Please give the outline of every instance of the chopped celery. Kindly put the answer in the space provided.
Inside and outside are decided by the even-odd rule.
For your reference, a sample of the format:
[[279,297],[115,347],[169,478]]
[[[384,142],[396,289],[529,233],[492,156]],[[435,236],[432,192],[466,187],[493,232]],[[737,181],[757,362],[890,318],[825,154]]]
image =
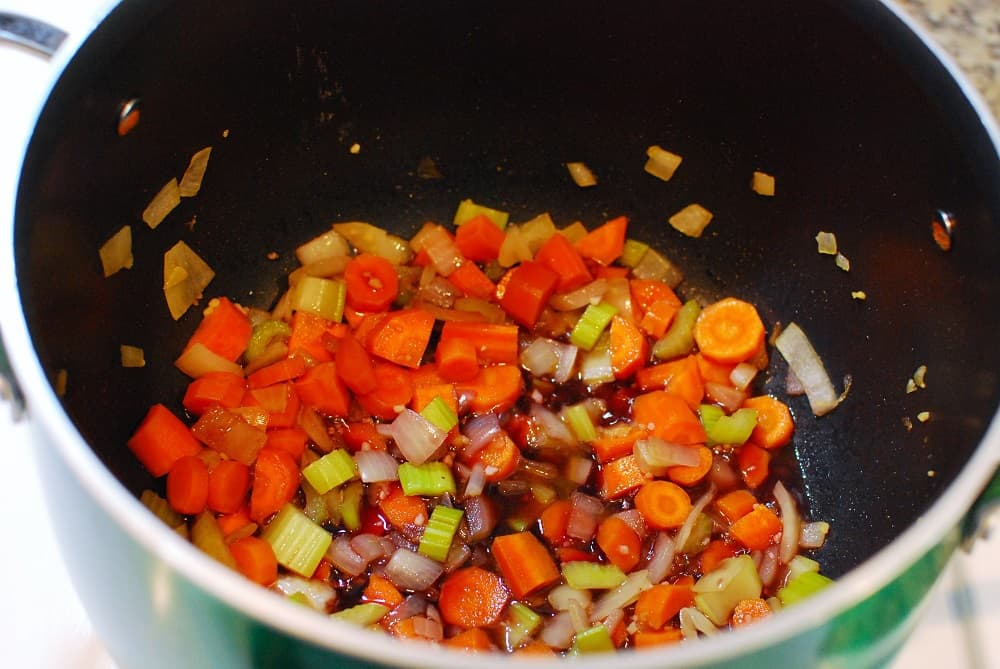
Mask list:
[[515,532],[522,532],[530,529],[537,519],[536,517],[524,515],[511,515],[506,518],[505,521],[506,526]]
[[340,485],[357,477],[357,469],[354,459],[345,449],[337,449],[327,454],[305,467],[302,471],[303,476],[315,489],[318,493],[323,494]]
[[610,323],[617,311],[614,306],[603,302],[596,305],[592,304],[587,307],[570,333],[570,343],[588,351],[593,349],[599,338]]
[[[708,441],[706,445],[711,446],[718,444],[741,445],[747,441],[757,423],[757,411],[749,408],[742,408],[727,416],[720,408],[713,405],[702,405],[700,412]],[[718,413],[713,409],[720,409]],[[711,409],[705,412],[701,410]]]
[[637,266],[649,249],[649,245],[634,239],[626,239],[619,262],[626,267],[633,268]]
[[717,626],[726,625],[733,610],[741,600],[759,598],[762,590],[762,583],[752,557],[745,554],[723,560],[718,567],[698,580],[693,587],[695,595],[695,606]]
[[569,652],[572,655],[588,653],[615,651],[615,647],[614,643],[606,626],[602,624],[597,624],[592,627],[577,633]]
[[422,416],[437,427],[446,432],[449,431],[458,424],[458,418],[454,410],[439,396],[435,396],[433,400],[426,405],[420,412]]
[[292,290],[291,301],[291,306],[294,311],[305,311],[335,322],[341,322],[346,299],[346,284],[341,279],[327,279],[318,277],[306,276],[301,278]]
[[701,310],[700,305],[694,300],[689,300],[678,311],[664,336],[655,343],[652,349],[652,356],[661,360],[679,357],[690,352],[694,344],[693,329]]
[[542,622],[541,616],[529,607],[521,602],[512,602],[508,609],[508,619],[506,623],[505,644],[508,651],[512,651],[519,647],[526,640],[539,628]]
[[158,518],[170,527],[173,528],[184,525],[184,518],[172,509],[166,499],[151,490],[147,489],[140,494],[140,502]]
[[586,236],[589,232],[582,222],[577,221],[557,231],[569,240],[574,243]]
[[567,584],[576,589],[608,589],[616,587],[626,581],[627,576],[620,568],[614,565],[581,561],[565,562],[562,567],[562,574]]
[[225,541],[225,537],[214,516],[210,511],[204,511],[198,514],[191,528],[191,539],[192,543],[213,558],[236,570],[236,563]]
[[330,615],[331,618],[364,627],[374,624],[388,613],[389,609],[386,605],[371,602],[356,605],[352,607],[337,612]]
[[579,441],[586,442],[591,442],[598,438],[597,432],[587,408],[586,404],[581,403],[576,405],[564,406],[561,412],[563,418]]
[[814,572],[818,573],[820,570],[820,564],[816,561],[801,555],[796,555],[788,564],[788,570],[786,582],[790,583],[803,573],[808,572]]
[[288,323],[280,320],[265,320],[255,326],[253,330],[244,354],[247,362],[251,362],[260,356],[266,349],[269,343],[276,338],[290,336],[291,332],[291,328]]
[[360,516],[362,499],[364,492],[364,487],[361,481],[354,481],[343,488],[342,500],[341,505],[339,510],[342,523],[347,530],[352,531],[359,529],[361,525],[361,520]]
[[312,608],[311,602],[306,594],[300,591],[289,594],[286,597],[287,600],[296,604],[301,605]]
[[703,427],[707,431],[713,429],[716,423],[725,416],[725,411],[720,406],[711,404],[703,404],[699,406],[698,413],[700,421]]
[[333,230],[347,239],[349,243],[361,252],[370,253],[385,258],[395,265],[403,265],[409,262],[413,256],[413,252],[407,240],[390,234],[378,227],[364,222],[346,222],[333,224]]
[[312,522],[301,510],[289,503],[285,504],[264,530],[261,537],[270,543],[279,564],[296,573],[308,577],[312,575],[332,541],[332,535],[321,527]]
[[321,525],[327,522],[330,518],[329,509],[324,495],[320,494],[308,480],[301,481],[301,487],[305,500],[302,510],[310,520],[317,524]]
[[547,213],[543,213],[523,223],[519,227],[524,243],[533,257],[546,241],[556,232],[556,228],[551,216]]
[[398,469],[399,480],[405,495],[418,495],[437,496],[446,493],[456,494],[456,486],[450,467],[445,463],[437,461],[416,465],[410,462],[401,463]]
[[479,215],[484,215],[502,230],[506,228],[509,218],[509,213],[490,208],[476,203],[470,199],[465,199],[460,202],[455,214],[453,222],[456,227]]
[[463,510],[438,505],[433,510],[421,537],[418,548],[418,552],[442,563],[446,560],[453,539],[463,516]]
[[813,595],[833,583],[833,580],[817,572],[809,571],[803,571],[778,591],[777,596],[784,607],[796,603]]

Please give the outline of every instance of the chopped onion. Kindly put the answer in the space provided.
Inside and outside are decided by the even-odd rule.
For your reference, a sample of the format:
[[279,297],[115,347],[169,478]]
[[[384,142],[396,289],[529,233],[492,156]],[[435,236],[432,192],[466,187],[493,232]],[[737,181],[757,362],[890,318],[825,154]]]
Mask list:
[[243,376],[243,369],[240,365],[225,358],[215,353],[198,341],[180,355],[174,363],[177,368],[185,374],[193,378],[197,378],[212,372],[225,372]]
[[443,628],[442,623],[427,616],[413,616],[413,631],[419,637],[431,640],[440,641],[443,637]]
[[403,601],[390,611],[383,620],[387,625],[409,619],[422,614],[426,611],[428,605],[426,600],[423,596],[417,595],[411,595],[406,597]]
[[575,483],[579,486],[585,485],[593,471],[594,463],[591,458],[582,456],[570,456],[565,463],[564,474],[565,478]]
[[639,263],[632,269],[633,278],[656,280],[663,281],[673,288],[679,285],[683,280],[683,273],[678,267],[658,252],[651,248],[643,256]]
[[584,541],[590,541],[593,537],[603,510],[603,504],[601,500],[577,491],[571,495],[571,508],[568,520],[566,533],[570,537]]
[[635,322],[635,319],[629,280],[623,277],[608,279],[608,286],[601,300],[603,302],[615,307],[616,311],[616,315],[625,319],[631,323]]
[[295,253],[301,265],[306,266],[336,258],[348,258],[351,250],[346,239],[333,229],[319,235],[299,246],[295,249]]
[[140,347],[129,345],[120,345],[120,354],[122,367],[131,368],[140,368],[145,366],[144,350]]
[[109,277],[121,270],[132,268],[134,261],[132,250],[132,241],[131,226],[125,225],[120,229],[100,247],[99,252],[104,277]]
[[461,431],[464,436],[468,438],[469,442],[463,453],[466,457],[471,457],[496,436],[501,430],[498,416],[494,413],[488,412],[474,417],[465,423]]
[[347,239],[349,243],[362,252],[370,253],[385,258],[395,265],[403,265],[409,262],[413,254],[407,241],[399,237],[389,234],[380,228],[365,222],[345,222],[333,224],[333,229]]
[[689,606],[681,609],[679,613],[680,625],[682,633],[684,639],[690,640],[697,639],[700,633],[710,636],[716,634],[719,630],[702,612],[693,606]]
[[579,309],[598,302],[602,298],[608,287],[608,281],[603,278],[599,278],[573,291],[552,296],[549,303],[554,309],[561,311],[569,311]]
[[362,482],[367,483],[398,480],[398,471],[399,463],[392,455],[384,451],[368,450],[362,450],[355,453],[354,457]]
[[800,396],[806,393],[802,384],[791,369],[789,369],[786,376],[785,391],[789,396]]
[[727,413],[733,413],[742,406],[743,402],[746,398],[746,393],[738,389],[728,385],[707,381],[704,384],[704,389],[707,396],[725,409]]
[[468,532],[466,538],[471,544],[485,539],[491,535],[500,520],[501,511],[498,504],[491,498],[479,495],[465,499],[465,521]]
[[824,415],[834,409],[840,401],[822,361],[805,334],[795,323],[789,323],[775,340],[775,346],[787,361],[790,368],[802,385],[807,396],[813,413],[818,416]]
[[617,587],[609,591],[595,602],[590,614],[590,621],[595,622],[605,619],[615,611],[622,609],[634,603],[639,597],[642,592],[654,586],[649,578],[647,570],[639,570],[629,574],[627,579]]
[[699,204],[694,203],[687,206],[670,217],[668,221],[672,227],[687,236],[696,238],[701,236],[704,230],[711,221],[713,216],[711,212]]
[[682,157],[676,154],[666,150],[657,145],[653,145],[648,148],[646,152],[648,159],[644,167],[644,171],[664,181],[669,181],[672,177],[682,161]]
[[166,301],[172,317],[176,320],[201,298],[203,291],[216,275],[208,264],[189,247],[183,241],[179,241],[164,254],[163,289]]
[[379,536],[369,533],[361,533],[350,539],[351,548],[363,559],[369,563],[387,556],[392,552],[393,548],[387,546]]
[[650,559],[647,565],[647,575],[651,583],[657,584],[663,581],[670,572],[676,551],[677,543],[667,532],[660,531],[656,536],[653,546],[653,551]]
[[465,497],[472,498],[483,494],[486,482],[485,470],[482,464],[478,462],[472,468],[466,486],[464,493]]
[[506,318],[506,313],[498,306],[491,302],[477,298],[471,297],[460,297],[455,300],[454,307],[455,311],[481,316],[486,322],[499,324],[505,322]]
[[557,649],[566,649],[571,645],[576,632],[571,615],[568,611],[563,611],[558,613],[547,621],[539,634],[539,639],[549,647]]
[[342,534],[333,539],[324,556],[341,572],[351,577],[360,575],[367,568],[368,561],[353,550],[349,536]]
[[569,445],[574,445],[578,442],[569,428],[557,414],[537,403],[532,403],[529,413],[544,438],[544,443],[559,442]]
[[708,489],[693,505],[684,523],[678,531],[675,537],[676,546],[681,547],[686,543],[691,532],[698,517],[710,502],[714,499],[716,491],[715,486],[711,484]]
[[633,451],[638,465],[641,470],[654,476],[662,476],[666,475],[668,468],[675,466],[694,466],[699,464],[700,460],[699,449],[690,446],[668,442],[656,436],[652,436],[645,439],[636,440],[633,447]]
[[440,448],[447,436],[447,432],[434,425],[420,414],[405,407],[391,424],[377,424],[377,430],[382,434],[393,438],[397,446],[407,460],[414,464],[422,464],[430,459]]
[[422,591],[430,587],[443,572],[443,567],[434,560],[404,548],[399,548],[392,555],[385,567],[385,576],[398,587],[415,591]]
[[747,362],[743,362],[736,365],[730,373],[730,380],[737,389],[745,391],[750,385],[760,370],[755,366]]
[[425,251],[433,267],[441,276],[447,277],[464,262],[463,257],[452,237],[443,227],[435,224],[427,224],[411,239],[411,246],[416,252]]
[[819,548],[823,546],[830,528],[829,523],[822,521],[816,522],[802,522],[799,538],[799,547],[807,549],[812,549]]
[[643,516],[638,510],[633,508],[613,514],[630,526],[633,531],[641,538],[646,536],[647,528]]
[[614,610],[605,617],[602,623],[608,630],[610,634],[612,632],[624,621],[625,613],[624,609],[619,608]]
[[456,542],[450,548],[443,564],[444,572],[449,573],[459,568],[467,562],[472,555],[472,550],[467,544]]
[[311,608],[322,612],[326,612],[333,608],[337,600],[337,593],[331,585],[323,581],[305,578],[295,575],[282,575],[274,584],[273,589],[287,596],[299,594],[303,595]]
[[211,152],[212,146],[208,146],[196,152],[191,158],[187,167],[180,180],[178,189],[180,197],[192,197],[198,194],[200,190]]
[[452,309],[455,300],[463,294],[451,283],[441,276],[435,276],[418,290],[415,299],[423,303],[429,303],[444,309]]
[[779,481],[774,485],[773,494],[780,508],[782,523],[782,533],[779,552],[778,556],[782,564],[787,564],[797,553],[801,530],[801,521],[797,505],[783,484]]
[[837,241],[834,233],[820,231],[816,236],[817,248],[819,254],[836,255],[838,251]]
[[559,363],[558,349],[560,344],[553,340],[542,337],[536,338],[521,351],[519,358],[521,366],[534,376],[539,377],[548,376],[554,373]]
[[760,558],[757,564],[757,571],[762,583],[765,587],[769,587],[774,581],[777,575],[779,563],[778,556],[778,547],[772,545],[760,553]]
[[547,599],[551,606],[557,611],[569,611],[572,602],[576,601],[579,605],[585,609],[590,607],[592,599],[591,591],[577,589],[567,584],[560,584],[549,591]]
[[151,229],[155,229],[165,218],[180,202],[180,194],[178,182],[176,178],[172,178],[161,188],[149,203],[142,213],[142,219]]
[[716,454],[713,457],[713,462],[711,470],[709,474],[710,479],[717,489],[724,490],[730,490],[736,488],[740,483],[740,476],[726,458]]
[[589,386],[594,387],[607,383],[612,383],[615,379],[610,350],[607,345],[602,345],[601,341],[608,341],[602,337],[594,349],[586,353],[580,364],[580,376],[582,381]]
[[582,162],[567,162],[566,166],[574,183],[581,188],[591,187],[597,185],[597,181],[596,177],[586,164]]
[[557,351],[558,363],[553,375],[553,380],[557,383],[564,383],[569,380],[573,373],[578,355],[579,350],[577,346],[567,343],[560,343]]

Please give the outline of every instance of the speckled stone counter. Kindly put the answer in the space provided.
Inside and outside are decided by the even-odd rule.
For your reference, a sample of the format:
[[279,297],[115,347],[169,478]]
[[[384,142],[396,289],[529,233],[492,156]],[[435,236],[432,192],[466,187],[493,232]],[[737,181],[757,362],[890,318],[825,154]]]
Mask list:
[[899,4],[923,25],[931,35],[952,57],[981,92],[991,107],[994,115],[1000,118],[1000,0],[899,0]]

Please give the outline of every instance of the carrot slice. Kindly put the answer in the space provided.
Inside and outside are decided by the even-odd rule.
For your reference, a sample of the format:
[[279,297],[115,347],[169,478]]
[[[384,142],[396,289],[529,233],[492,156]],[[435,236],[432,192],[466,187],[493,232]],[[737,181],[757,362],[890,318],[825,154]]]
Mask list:
[[426,503],[421,497],[413,495],[405,495],[400,484],[394,483],[390,488],[388,494],[378,502],[378,506],[388,522],[398,528],[415,525],[424,525],[429,516]]
[[518,345],[519,329],[516,325],[506,324],[448,321],[443,325],[440,339],[441,343],[456,339],[462,339],[473,343],[477,358],[480,362],[488,364],[517,364],[519,349]]
[[485,300],[491,300],[495,297],[496,286],[474,262],[464,262],[448,276],[447,280],[460,290],[467,296]]
[[659,390],[637,396],[633,401],[633,419],[636,424],[649,430],[651,434],[670,442],[691,445],[705,443],[706,439],[704,428],[695,413],[681,396]]
[[479,370],[479,364],[477,356],[475,343],[470,339],[464,338],[452,337],[447,339],[441,338],[435,352],[438,371],[442,377],[450,381],[465,381],[474,378]]
[[763,550],[771,544],[776,536],[782,529],[782,520],[766,506],[757,503],[752,511],[742,517],[730,526],[730,534],[745,547],[749,550]]
[[687,486],[693,486],[700,482],[711,470],[713,463],[713,454],[710,448],[703,446],[698,446],[699,459],[699,463],[691,466],[677,465],[667,468],[667,477],[672,481],[680,485]]
[[210,372],[193,380],[187,387],[182,403],[186,409],[196,415],[200,415],[213,406],[221,406],[225,408],[235,408],[241,404],[246,388],[246,380],[242,375],[229,372]]
[[739,489],[725,494],[715,500],[713,504],[725,518],[732,523],[752,511],[754,506],[757,502],[756,498],[749,490]]
[[369,349],[371,353],[385,360],[410,368],[418,368],[430,339],[435,320],[434,316],[422,309],[412,308],[391,312],[375,327],[367,339]]
[[489,651],[497,649],[495,645],[486,631],[481,628],[476,627],[464,631],[452,637],[443,640],[443,645],[450,647],[459,649],[469,652]]
[[598,438],[590,442],[595,457],[599,463],[606,463],[632,453],[634,448],[634,444],[637,440],[646,438],[648,434],[646,429],[637,425],[623,425],[606,429],[598,433]]
[[447,576],[441,585],[438,606],[443,619],[446,623],[466,629],[491,626],[498,622],[510,599],[510,595],[501,578],[493,572],[477,566],[461,568]]
[[615,378],[620,380],[628,378],[640,371],[649,356],[649,344],[646,338],[635,324],[619,315],[614,315],[609,330],[611,361],[611,365]]
[[260,523],[294,498],[298,490],[300,479],[300,473],[297,463],[287,452],[274,448],[265,446],[258,452],[256,461],[253,467],[253,485],[250,502],[250,518],[256,522]]
[[718,301],[702,309],[696,321],[693,333],[695,341],[700,351],[706,356],[719,362],[728,363],[738,363],[749,359],[757,352],[765,338],[765,328],[755,307],[748,302],[730,297]]
[[378,574],[372,574],[369,578],[368,582],[362,594],[362,601],[382,604],[391,609],[400,604],[404,601],[404,597],[397,587],[387,578]]
[[753,443],[747,442],[738,448],[736,454],[736,463],[744,483],[751,489],[755,489],[759,487],[766,481],[770,474],[769,467],[771,456],[769,452]]
[[271,544],[265,540],[254,536],[248,536],[237,540],[229,544],[230,551],[236,563],[237,569],[250,580],[264,586],[268,586],[278,579],[278,563]]
[[504,578],[516,598],[523,598],[557,581],[561,576],[552,557],[544,545],[531,532],[524,531],[516,533],[498,536],[493,540],[491,551]]
[[621,216],[608,221],[589,232],[573,245],[583,258],[589,258],[605,265],[609,265],[621,256],[624,246],[628,221],[627,217]]
[[517,266],[504,277],[497,291],[501,308],[515,321],[528,328],[533,328],[539,316],[558,286],[559,275],[541,263],[530,261],[526,261]]
[[649,336],[654,337],[658,339],[664,335],[673,321],[674,318],[680,309],[680,307],[667,300],[660,300],[652,304],[643,314],[639,324],[640,329]]
[[659,480],[653,480],[644,484],[635,495],[635,507],[639,510],[649,527],[661,530],[680,528],[690,512],[692,504],[688,493],[681,487],[669,481]]
[[173,465],[167,475],[166,486],[166,497],[172,508],[180,514],[196,515],[205,510],[208,496],[209,484],[209,471],[203,460],[196,455],[181,457]]
[[606,500],[612,500],[619,499],[643,485],[647,480],[646,474],[640,469],[637,459],[632,453],[622,457],[603,464],[598,474],[599,495]]
[[333,359],[331,343],[348,332],[346,326],[341,323],[335,323],[315,314],[303,311],[295,311],[292,317],[291,326],[292,332],[287,345],[290,355],[303,354],[318,362],[325,362]]
[[629,283],[631,295],[635,306],[638,306],[641,312],[647,312],[654,303],[661,302],[680,308],[682,302],[671,287],[662,281],[651,279],[631,279]]
[[743,402],[743,406],[757,411],[757,423],[750,437],[754,443],[766,449],[776,449],[788,444],[791,440],[794,429],[794,422],[788,406],[783,402],[773,397],[765,395],[748,398]]
[[596,537],[597,544],[611,563],[628,573],[636,566],[642,557],[641,552],[642,540],[629,524],[617,516],[607,516],[598,526]]
[[583,258],[570,241],[564,235],[556,233],[551,235],[536,253],[535,260],[559,275],[556,292],[569,292],[590,282],[592,277]]
[[455,233],[455,243],[464,257],[470,260],[480,262],[489,262],[497,259],[506,234],[485,215],[478,215],[459,225]]
[[681,397],[692,410],[696,409],[704,399],[705,390],[703,380],[695,356],[690,355],[671,361],[662,363],[641,369],[636,373],[636,384],[642,390],[655,390],[659,389]]
[[461,393],[468,393],[471,397],[468,404],[470,410],[476,413],[485,413],[491,411],[501,412],[510,408],[520,396],[523,390],[524,381],[520,368],[514,365],[494,365],[481,368],[477,375],[473,379],[456,383],[456,389]]
[[252,334],[252,329],[247,314],[224,296],[210,301],[202,320],[186,344],[185,351],[189,349],[196,343],[200,343],[214,353],[231,361],[236,361],[246,349]]
[[389,420],[394,419],[398,413],[400,408],[408,405],[412,397],[414,389],[409,371],[405,368],[389,362],[374,361],[374,370],[377,386],[373,392],[357,396],[358,401],[365,410],[374,417]]
[[184,423],[162,404],[155,404],[150,409],[131,438],[127,441],[127,446],[148,471],[156,478],[167,474],[176,462],[183,457],[196,455],[201,452],[202,446]]
[[352,391],[358,394],[364,394],[374,391],[377,386],[373,363],[368,352],[354,336],[346,336],[339,340],[334,358],[338,377]]
[[684,582],[679,582],[675,584],[665,583],[658,584],[640,594],[635,607],[635,619],[641,626],[653,630],[660,630],[677,615],[682,608],[692,605],[694,601],[694,595],[691,584]]
[[664,629],[656,631],[640,630],[635,633],[632,638],[634,647],[639,648],[647,648],[678,643],[683,639],[683,634],[679,628],[668,627]]
[[569,518],[572,506],[569,500],[561,499],[552,502],[542,511],[539,517],[539,526],[542,536],[553,546],[558,546],[566,541]]
[[308,368],[305,360],[298,356],[290,356],[258,370],[247,377],[247,384],[250,389],[260,388],[295,379],[305,374]]
[[336,362],[326,362],[313,366],[299,379],[294,383],[295,392],[303,403],[317,410],[330,416],[347,416],[350,406],[350,395],[337,370]]
[[509,477],[515,472],[520,459],[520,450],[514,442],[506,432],[501,431],[490,439],[484,446],[479,449],[470,457],[464,459],[470,466],[477,463],[483,465],[487,482],[497,482]]
[[246,465],[234,460],[224,460],[216,465],[208,475],[206,503],[209,509],[218,513],[228,514],[236,512],[245,505],[247,496],[250,486],[250,468]]
[[735,556],[738,552],[738,547],[732,542],[721,539],[716,539],[709,542],[699,555],[699,566],[702,574],[710,573],[725,559]]
[[307,433],[302,428],[296,427],[286,427],[288,428],[268,429],[265,446],[279,449],[288,452],[296,461],[302,456],[306,449],[309,438]]
[[344,268],[344,280],[346,284],[346,302],[352,308],[360,311],[375,312],[386,310],[398,296],[398,277],[395,267],[386,259],[373,254],[361,253],[351,259]]
[[731,625],[734,627],[741,627],[769,616],[772,612],[771,608],[765,600],[760,598],[755,598],[751,599],[745,599],[738,602],[731,615]]

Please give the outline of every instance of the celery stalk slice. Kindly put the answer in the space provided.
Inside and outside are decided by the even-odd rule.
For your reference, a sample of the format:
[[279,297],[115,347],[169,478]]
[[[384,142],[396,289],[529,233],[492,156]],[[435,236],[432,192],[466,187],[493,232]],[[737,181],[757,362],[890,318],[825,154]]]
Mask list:
[[298,574],[308,577],[312,575],[332,541],[332,535],[321,527],[312,522],[304,513],[292,504],[286,504],[278,513],[262,533],[262,538],[270,543],[275,553],[278,563]]
[[652,349],[653,357],[660,360],[674,358],[684,355],[690,352],[694,345],[693,329],[701,309],[700,305],[694,300],[688,300],[677,313],[665,334],[654,345]]
[[358,475],[356,463],[350,454],[344,449],[337,449],[327,454],[305,467],[302,471],[303,475],[319,494],[324,494],[348,481],[355,479]]
[[455,494],[456,490],[455,482],[450,467],[441,461],[435,461],[416,465],[408,461],[399,465],[398,472],[399,480],[405,495],[416,495],[437,496],[447,493]]
[[448,555],[454,537],[462,520],[463,510],[437,505],[432,512],[419,542],[418,552],[440,562],[444,562]]
[[589,351],[593,349],[599,338],[610,323],[617,310],[613,305],[602,302],[596,305],[592,304],[587,307],[572,330],[569,337],[570,343],[582,349]]

